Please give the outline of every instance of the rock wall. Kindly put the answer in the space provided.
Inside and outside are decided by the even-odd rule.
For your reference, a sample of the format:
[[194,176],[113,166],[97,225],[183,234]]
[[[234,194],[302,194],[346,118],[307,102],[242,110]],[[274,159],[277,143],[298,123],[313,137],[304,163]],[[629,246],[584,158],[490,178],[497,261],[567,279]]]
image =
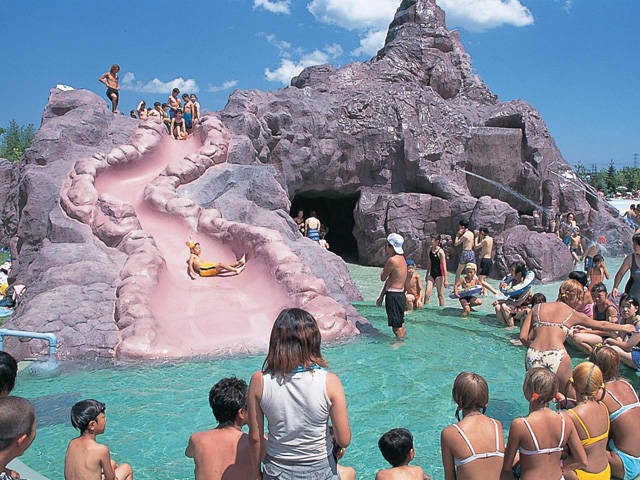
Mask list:
[[[607,203],[598,200],[595,191],[575,176],[558,150],[538,111],[522,100],[502,103],[472,71],[470,60],[456,32],[446,29],[443,11],[431,0],[404,0],[390,26],[385,45],[369,62],[348,64],[338,70],[328,65],[307,68],[286,88],[272,92],[235,91],[220,116],[232,135],[228,162],[246,165],[271,165],[289,198],[303,194],[328,196],[359,194],[359,201],[353,213],[360,263],[381,266],[385,258],[383,237],[394,230],[407,238],[407,254],[418,261],[426,259],[430,233],[454,233],[459,219],[470,219],[472,229],[485,225],[494,236],[519,223],[540,230],[534,217],[539,215],[543,221],[558,212],[574,212],[585,237],[591,240],[605,235],[608,254],[619,254],[626,251],[630,230]],[[556,279],[567,274],[572,265],[561,261],[562,268],[542,266],[554,274],[543,278]],[[558,247],[558,240],[546,236],[544,242],[554,249]],[[513,246],[520,251],[526,249],[526,242]]]
[[[444,13],[432,0],[403,0],[390,26],[384,47],[369,62],[353,63],[338,69],[326,64],[305,69],[287,88],[271,92],[235,91],[224,110],[208,117],[200,133],[205,139],[215,123],[219,135],[194,156],[176,161],[151,185],[146,195],[159,209],[181,215],[202,230],[238,245],[276,241],[278,248],[265,246],[265,258],[276,280],[286,287],[297,305],[308,307],[320,316],[329,311],[324,327],[334,337],[354,333],[353,325],[366,323],[348,303],[360,297],[342,260],[301,237],[288,213],[295,196],[359,199],[353,211],[353,233],[361,264],[383,265],[386,234],[397,231],[406,238],[406,252],[420,264],[426,261],[430,233],[454,234],[459,219],[470,219],[472,229],[485,225],[496,238],[496,262],[501,274],[511,261],[523,259],[542,281],[562,278],[572,268],[566,247],[554,236],[541,233],[541,222],[555,213],[573,211],[586,238],[606,237],[607,254],[624,253],[631,231],[612,209],[574,175],[558,150],[538,111],[521,99],[502,103],[471,70],[471,61],[456,32],[446,29]],[[163,266],[152,241],[141,228],[130,206],[97,195],[92,183],[97,170],[135,159],[151,147],[162,129],[111,113],[103,99],[83,90],[64,92],[53,89],[33,145],[16,166],[0,160],[2,241],[11,245],[15,262],[11,277],[29,286],[26,295],[7,327],[59,333],[63,356],[143,355],[154,334],[145,292],[154,287],[154,274],[141,278],[131,274],[142,265],[155,272]],[[46,348],[12,341],[14,350],[30,356]],[[276,270],[282,261],[292,266],[294,274]]]

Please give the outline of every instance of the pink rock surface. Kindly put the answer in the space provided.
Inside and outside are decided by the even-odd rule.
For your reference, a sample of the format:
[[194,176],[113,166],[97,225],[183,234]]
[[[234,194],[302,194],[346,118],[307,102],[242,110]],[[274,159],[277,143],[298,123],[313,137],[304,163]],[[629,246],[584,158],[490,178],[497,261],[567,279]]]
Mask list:
[[[284,243],[279,233],[267,229],[225,221],[215,209],[203,209],[188,199],[177,196],[176,187],[195,178],[208,168],[223,161],[226,154],[223,128],[215,122],[208,121],[203,129],[207,134],[204,145],[200,139],[206,133],[194,134],[186,141],[176,141],[164,135],[155,146],[150,144],[148,134],[134,134],[131,140],[141,139],[144,153],[136,158],[136,149],[126,145],[113,149],[106,157],[108,168],[101,164],[96,167],[95,188],[99,196],[93,211],[93,229],[103,240],[127,253],[129,257],[120,273],[121,282],[116,305],[116,320],[122,336],[116,355],[123,357],[172,357],[261,351],[266,348],[273,321],[282,308],[294,306],[306,307],[315,314],[327,340],[358,332],[347,320],[344,308],[329,296],[324,281],[313,276]],[[247,267],[241,275],[191,279],[187,274],[188,249],[185,244],[187,240],[201,243],[203,261],[232,263],[245,252],[247,256]],[[77,167],[83,181],[72,179],[68,194],[71,209],[86,206],[86,196],[74,191],[74,185],[82,185],[85,191],[92,167],[85,162]]]

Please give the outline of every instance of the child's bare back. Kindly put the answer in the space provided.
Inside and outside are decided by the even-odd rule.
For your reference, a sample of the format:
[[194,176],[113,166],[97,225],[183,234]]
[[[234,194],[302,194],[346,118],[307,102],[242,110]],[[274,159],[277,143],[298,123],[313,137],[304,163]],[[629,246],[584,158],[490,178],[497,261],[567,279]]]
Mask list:
[[223,478],[227,480],[245,480],[251,478],[251,471],[249,459],[249,442],[248,435],[234,428],[226,428],[222,429],[215,429],[194,433],[191,437],[185,453],[187,457],[195,458],[195,480],[219,480]]
[[130,465],[125,463],[118,465],[111,459],[108,447],[95,441],[96,436],[105,432],[106,425],[105,404],[92,399],[88,399],[76,403],[71,409],[71,419],[73,426],[80,431],[80,436],[70,440],[65,457],[64,475],[66,480],[133,480],[133,473]]
[[115,478],[115,473],[112,466],[108,447],[98,443],[94,440],[87,437],[81,436],[70,441],[65,458],[65,480],[76,480],[101,479],[104,470],[105,476],[105,480],[109,480]]
[[377,473],[375,479],[378,480],[431,480],[431,477],[425,474],[422,468],[418,466],[408,465],[404,465],[402,466],[381,470]]

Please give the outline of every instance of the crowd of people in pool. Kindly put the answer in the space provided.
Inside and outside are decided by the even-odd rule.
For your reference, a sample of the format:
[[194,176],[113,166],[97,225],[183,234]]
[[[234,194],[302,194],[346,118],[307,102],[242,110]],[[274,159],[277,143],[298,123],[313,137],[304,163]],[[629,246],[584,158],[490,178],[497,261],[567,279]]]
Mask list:
[[[140,101],[136,107],[129,112],[130,117],[142,120],[155,119],[164,123],[170,136],[177,140],[186,140],[193,127],[199,120],[201,116],[200,104],[195,93],[183,93],[180,99],[180,92],[179,88],[173,88],[171,94],[165,103],[154,102],[153,107],[148,106],[144,100]],[[106,96],[111,101],[113,113],[118,113],[118,108],[120,90],[119,77],[120,66],[114,63],[107,72],[100,76],[98,80],[107,87]]]
[[[607,479],[612,477],[630,479],[640,474],[640,401],[635,390],[626,380],[618,378],[619,358],[617,351],[606,345],[594,349],[588,361],[580,363],[572,371],[570,380],[564,388],[560,377],[549,367],[528,365],[523,384],[524,397],[529,403],[528,415],[512,420],[506,444],[501,422],[485,414],[489,403],[489,388],[484,378],[474,372],[462,372],[455,379],[452,390],[458,422],[441,430],[440,440],[444,480],[461,479]],[[194,433],[189,439],[184,455],[194,459],[196,479],[239,479],[290,480],[308,478],[354,480],[356,471],[339,463],[352,439],[345,392],[339,378],[329,371],[321,350],[321,335],[314,317],[302,309],[284,309],[274,321],[266,358],[261,369],[253,374],[248,386],[243,380],[232,377],[219,380],[209,392],[209,402],[218,424],[214,429]],[[71,406],[71,423],[81,434],[69,442],[64,461],[65,479],[133,479],[133,470],[128,463],[117,464],[110,456],[109,449],[95,440],[106,428],[105,404],[88,398]],[[36,430],[34,408],[27,399],[9,396],[15,382],[17,366],[10,354],[0,352],[0,476],[5,480],[20,478],[18,473],[7,468],[7,463],[24,452],[35,438]],[[405,428],[393,428],[380,437],[377,447],[391,466],[376,473],[377,480],[422,480],[430,478],[420,466],[410,465],[415,455],[412,433]],[[538,320],[540,330],[570,324],[545,318]],[[554,334],[540,331],[536,335],[549,336]],[[248,424],[248,434],[241,431]]]
[[[455,384],[453,394],[463,415],[460,423],[442,433],[442,454],[446,480],[457,478],[455,469],[470,472],[462,478],[514,478],[514,467],[519,478],[607,479],[612,477],[630,479],[640,475],[640,410],[635,410],[640,404],[636,392],[628,382],[617,379],[620,360],[635,370],[640,369],[640,233],[632,237],[633,253],[626,257],[614,278],[612,298],[617,298],[619,286],[628,270],[630,277],[618,306],[608,296],[603,280],[610,278],[603,257],[593,250],[585,271],[573,271],[560,287],[556,301],[547,302],[544,296],[532,294],[533,281],[527,288],[515,288],[526,283],[527,266],[519,262],[512,265],[510,275],[500,284],[500,292],[507,294],[512,290],[518,296],[494,302],[497,318],[510,327],[520,321],[519,342],[526,347],[524,393],[530,404],[530,415],[512,423],[506,448],[502,448],[502,437],[499,423],[491,419],[464,421],[464,416],[484,416],[488,398],[486,382],[474,374],[463,374],[463,380],[475,384],[469,389],[477,395],[469,404],[457,397]],[[404,258],[403,237],[395,232],[387,237],[386,249],[388,258],[379,278],[385,283],[376,304],[381,305],[384,300],[389,325],[399,339],[406,335],[404,312],[428,303],[432,285],[436,285],[441,307],[444,303],[443,289],[447,284],[446,258],[437,236],[433,236],[427,267],[427,287],[422,298],[420,277],[415,272],[415,261]],[[462,220],[453,244],[462,248],[453,294],[461,302],[463,318],[482,301],[477,297],[489,285],[476,274],[475,250],[483,251],[480,243],[487,240],[487,232],[471,232]],[[591,362],[583,362],[574,369],[565,342],[590,354]],[[572,407],[560,416],[547,408],[551,401],[557,401],[561,408]],[[625,413],[624,421],[613,422]]]

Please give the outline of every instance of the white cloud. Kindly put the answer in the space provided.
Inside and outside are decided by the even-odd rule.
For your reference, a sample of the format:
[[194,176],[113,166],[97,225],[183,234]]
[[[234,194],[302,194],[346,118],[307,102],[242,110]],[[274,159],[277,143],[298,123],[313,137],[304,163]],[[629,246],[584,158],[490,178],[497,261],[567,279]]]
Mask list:
[[290,14],[290,0],[254,0],[253,9],[262,8],[272,13]]
[[361,30],[386,28],[391,21],[399,5],[399,0],[311,0],[307,6],[308,10],[315,16],[318,21],[330,24],[334,24],[349,30]]
[[213,93],[222,91],[230,89],[237,86],[238,82],[237,80],[231,80],[223,83],[222,85],[216,86],[209,84],[207,90],[208,91]]
[[534,23],[534,17],[528,8],[521,4],[520,0],[438,0],[438,4],[446,13],[447,25],[458,26],[470,31],[480,32],[504,25],[510,25],[518,27],[528,26]]
[[182,92],[195,93],[199,92],[199,87],[194,79],[184,79],[181,77],[167,81],[162,81],[157,78],[147,82],[136,81],[134,72],[126,72],[120,83],[123,90],[129,90],[139,92],[162,94],[171,92],[173,88],[178,88]]
[[327,51],[315,50],[312,52],[304,55],[297,61],[293,61],[288,58],[281,59],[281,64],[275,71],[268,68],[265,69],[265,76],[268,81],[279,82],[288,85],[290,82],[291,78],[299,74],[304,68],[315,65],[327,64],[331,56]]
[[[348,30],[357,32],[360,37],[360,46],[351,52],[354,56],[372,56],[383,46],[388,28],[400,3],[398,0],[310,0],[307,8],[319,22],[336,25]],[[506,24],[519,27],[530,25],[535,21],[530,11],[518,0],[437,0],[438,5],[446,12],[447,24],[464,28],[471,31],[483,31]],[[562,1],[566,11],[571,8],[572,0],[555,0]]]
[[360,39],[360,47],[352,51],[351,54],[355,56],[372,56],[376,54],[379,49],[383,46],[388,31],[386,30],[369,31],[365,36]]
[[288,42],[280,40],[274,35],[272,34],[267,34],[269,35],[265,35],[265,37],[269,44],[275,46],[278,50],[283,51],[289,50],[291,48],[291,44]]

